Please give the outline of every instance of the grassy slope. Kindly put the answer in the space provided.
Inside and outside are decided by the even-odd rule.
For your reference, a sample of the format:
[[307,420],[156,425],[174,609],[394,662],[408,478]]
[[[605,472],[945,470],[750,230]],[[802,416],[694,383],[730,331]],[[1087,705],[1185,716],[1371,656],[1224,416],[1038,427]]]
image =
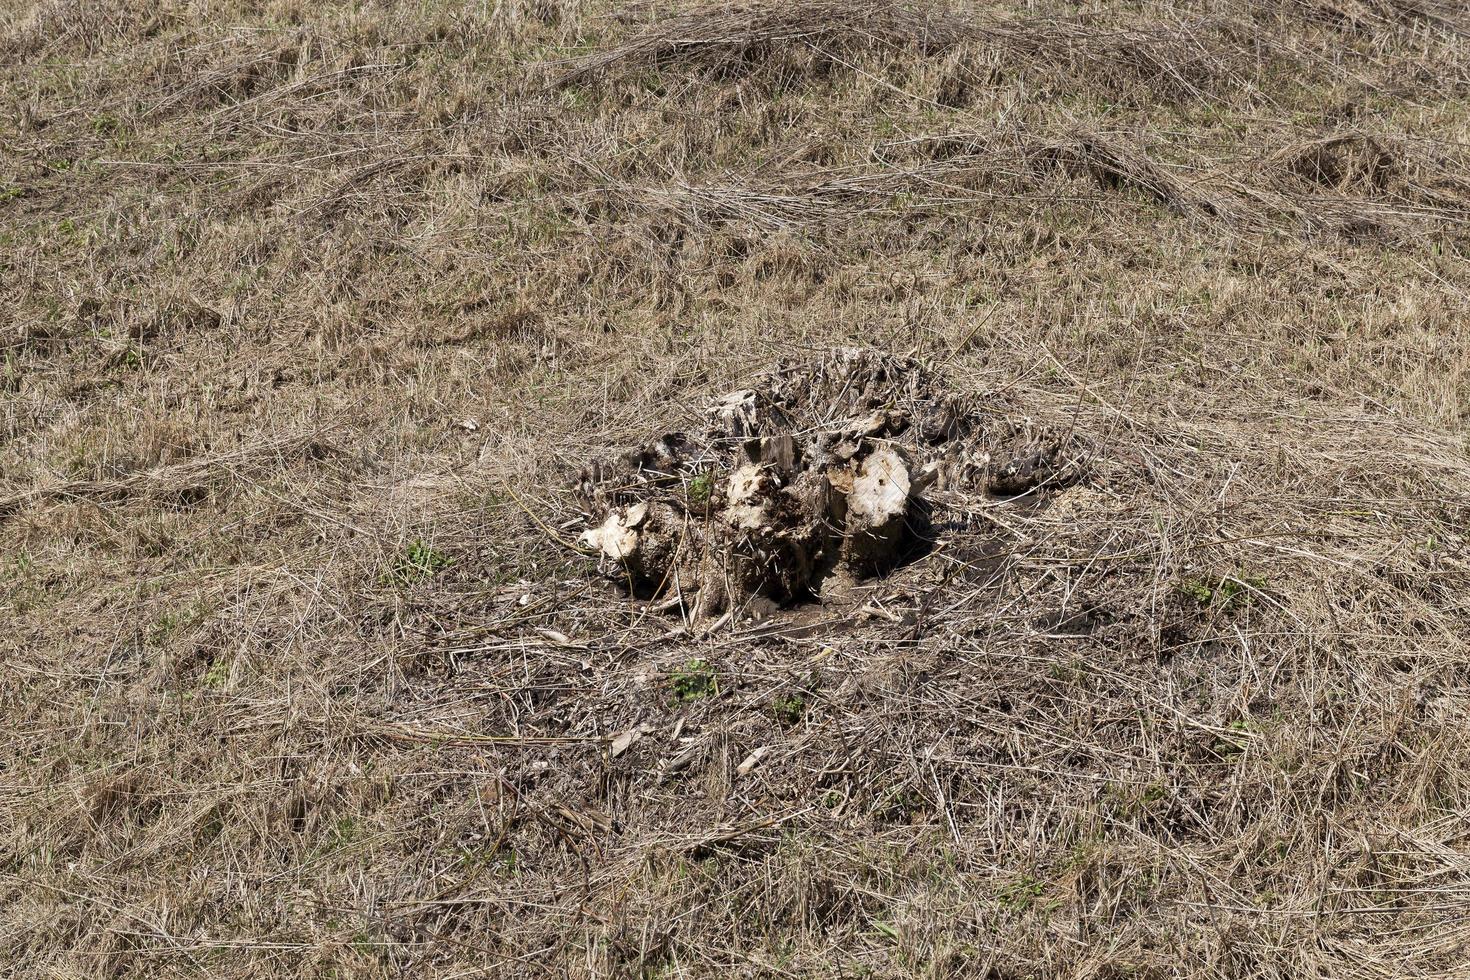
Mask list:
[[[552,0],[535,3],[10,3],[0,19],[0,463],[0,958],[30,975],[556,975],[765,975],[1392,976],[1462,969],[1470,753],[1466,752],[1468,297],[1464,272],[1466,27],[1404,1],[989,6],[941,15],[841,4],[697,12]],[[691,421],[703,399],[776,357],[845,341],[920,353],[1017,435],[1078,430],[1108,449],[1093,480],[1035,509],[974,509],[949,535],[923,629],[674,644],[545,534],[578,518],[562,487],[588,457]],[[967,561],[998,526],[1015,542],[1000,587],[982,587]],[[719,693],[678,703],[669,676],[697,659],[712,665]],[[614,759],[604,739],[642,723],[650,734]],[[1049,626],[1081,608],[1102,625],[1083,636]],[[771,751],[749,776],[733,770],[758,745]]]

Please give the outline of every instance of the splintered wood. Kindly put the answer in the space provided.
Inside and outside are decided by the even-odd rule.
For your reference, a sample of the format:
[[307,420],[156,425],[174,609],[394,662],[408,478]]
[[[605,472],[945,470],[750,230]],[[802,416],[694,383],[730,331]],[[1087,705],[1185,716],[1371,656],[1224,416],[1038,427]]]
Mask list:
[[[845,584],[885,572],[911,553],[927,527],[930,509],[924,491],[947,477],[968,480],[992,470],[971,437],[980,429],[980,417],[914,360],[842,348],[814,362],[781,365],[759,379],[759,385],[725,394],[710,405],[704,434],[674,433],[611,462],[596,463],[582,474],[580,485],[592,520],[581,541],[597,551],[604,571],[636,595],[682,609],[696,624],[717,620],[759,598],[780,605],[822,599],[825,585]],[[1054,468],[1031,466],[1026,473],[1052,473]],[[1012,483],[1024,474],[1005,470]]]

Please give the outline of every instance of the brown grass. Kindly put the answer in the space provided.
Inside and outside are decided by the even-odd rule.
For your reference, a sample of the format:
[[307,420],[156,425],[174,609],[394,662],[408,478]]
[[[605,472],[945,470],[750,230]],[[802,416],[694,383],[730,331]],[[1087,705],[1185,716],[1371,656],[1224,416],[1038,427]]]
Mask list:
[[[1466,750],[1470,381],[1464,17],[1454,5],[1399,2],[701,6],[584,1],[0,4],[0,972],[18,976],[326,976],[1451,977],[1464,975],[1470,754]],[[986,419],[977,442],[996,459],[1068,438],[1096,448],[1085,482],[1011,500],[956,486],[936,492],[933,551],[869,587],[858,610],[804,607],[693,639],[604,580],[569,543],[585,525],[574,477],[588,460],[698,422],[703,404],[768,364],[841,344],[915,354]]]

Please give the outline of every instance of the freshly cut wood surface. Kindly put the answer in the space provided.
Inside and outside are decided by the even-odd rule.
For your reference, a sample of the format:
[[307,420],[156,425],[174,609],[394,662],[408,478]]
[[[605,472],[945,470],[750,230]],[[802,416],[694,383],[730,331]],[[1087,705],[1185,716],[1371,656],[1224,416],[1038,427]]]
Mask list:
[[0,3],[0,975],[22,977],[554,977],[1447,978],[1469,975],[1470,637],[1470,274],[1470,7],[1448,0],[610,2],[603,0],[5,0]]

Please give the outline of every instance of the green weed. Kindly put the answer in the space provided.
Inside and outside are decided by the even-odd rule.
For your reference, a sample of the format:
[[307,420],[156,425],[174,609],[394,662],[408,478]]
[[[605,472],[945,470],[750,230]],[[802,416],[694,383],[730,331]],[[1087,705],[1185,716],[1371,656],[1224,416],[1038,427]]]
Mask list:
[[1015,880],[999,888],[996,893],[996,898],[1001,907],[1013,912],[1023,912],[1030,908],[1044,893],[1045,889],[1043,883],[1032,875],[1024,874]]
[[1176,586],[1179,593],[1202,607],[1211,607],[1230,612],[1252,605],[1258,593],[1267,587],[1268,582],[1265,576],[1241,574],[1222,576],[1218,579],[1186,578]]
[[690,503],[701,505],[708,503],[712,495],[715,481],[712,473],[705,472],[695,476],[689,483],[687,489],[687,497]]
[[350,845],[359,836],[361,828],[356,818],[349,816],[337,819],[332,829],[332,838],[328,848],[333,851]]
[[1243,737],[1236,739],[1230,735],[1222,734],[1217,736],[1212,745],[1212,751],[1224,760],[1232,761],[1243,754],[1249,742],[1248,735],[1254,730],[1247,720],[1239,719],[1229,723],[1226,727],[1232,733],[1239,733]]
[[0,568],[0,572],[4,572],[4,578],[9,581],[18,581],[30,575],[35,567],[34,558],[27,552],[21,551],[8,558]]
[[793,726],[800,722],[805,713],[807,705],[805,697],[801,693],[797,692],[787,695],[778,695],[772,699],[771,706],[772,715],[777,721],[786,726]]
[[712,666],[705,660],[696,658],[690,660],[681,668],[673,672],[670,677],[670,685],[676,703],[688,703],[717,693],[717,680]]
[[203,685],[208,688],[216,690],[224,689],[228,682],[230,667],[229,662],[223,658],[218,658],[210,665],[203,678]]
[[409,584],[427,579],[453,565],[453,560],[421,539],[415,539],[407,545],[403,553],[396,557],[387,578],[398,584]]
[[149,630],[149,640],[156,645],[161,644],[181,632],[201,622],[209,612],[208,607],[201,602],[195,602],[185,606],[163,611],[154,620]]

